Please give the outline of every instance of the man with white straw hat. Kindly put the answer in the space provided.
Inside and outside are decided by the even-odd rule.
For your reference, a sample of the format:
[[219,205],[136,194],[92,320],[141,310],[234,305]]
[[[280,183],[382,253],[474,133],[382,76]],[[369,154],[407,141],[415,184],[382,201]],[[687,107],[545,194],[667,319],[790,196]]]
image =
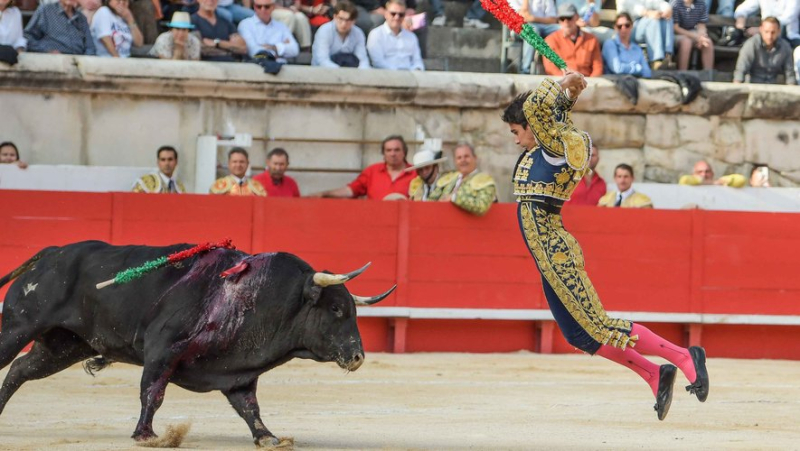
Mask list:
[[177,11],[173,14],[171,22],[167,24],[171,31],[160,34],[148,55],[162,59],[185,60],[199,60],[201,53],[201,43],[199,39],[188,31],[195,29],[188,12]]
[[413,201],[434,201],[438,199],[432,197],[436,182],[440,176],[439,164],[447,160],[447,158],[442,156],[442,150],[435,151],[427,149],[423,149],[415,153],[413,160],[413,166],[406,168],[405,171],[408,172],[415,170],[418,176],[411,181],[409,189],[409,199]]

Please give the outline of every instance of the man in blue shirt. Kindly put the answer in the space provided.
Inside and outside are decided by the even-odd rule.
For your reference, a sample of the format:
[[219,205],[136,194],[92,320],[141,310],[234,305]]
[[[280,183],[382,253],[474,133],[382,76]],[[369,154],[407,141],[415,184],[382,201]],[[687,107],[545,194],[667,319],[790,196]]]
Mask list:
[[32,52],[72,54],[77,55],[95,55],[95,49],[89,25],[85,16],[76,10],[78,4],[78,0],[60,0],[60,2],[43,5],[37,9],[25,30],[24,35],[28,42],[27,50]]
[[366,39],[363,31],[354,25],[358,15],[358,11],[354,4],[346,0],[341,0],[336,5],[333,11],[333,21],[323,24],[316,33],[312,50],[312,65],[335,68],[342,67],[356,67],[364,69],[370,68],[370,64],[366,49]]
[[629,14],[622,12],[617,15],[615,22],[615,28],[617,32],[615,37],[606,41],[603,45],[602,53],[604,62],[604,74],[626,74],[646,78],[651,78],[651,70],[644,56],[642,49],[636,43],[632,42],[631,37],[633,21]]
[[299,53],[299,45],[286,25],[271,18],[272,12],[275,7],[274,0],[255,0],[253,5],[256,15],[241,21],[237,29],[247,45],[248,54],[252,57],[261,52],[265,52],[275,57],[277,62],[286,62],[286,58],[295,58]]

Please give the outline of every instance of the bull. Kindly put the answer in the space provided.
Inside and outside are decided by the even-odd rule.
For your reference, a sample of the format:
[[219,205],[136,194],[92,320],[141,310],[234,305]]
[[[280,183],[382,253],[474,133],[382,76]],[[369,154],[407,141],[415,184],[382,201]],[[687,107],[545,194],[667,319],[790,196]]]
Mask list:
[[[258,376],[295,358],[336,363],[348,372],[358,370],[365,358],[356,320],[356,304],[371,305],[385,298],[396,288],[369,299],[350,294],[343,284],[363,272],[368,265],[347,275],[318,272],[298,257],[285,252],[250,255],[233,249],[218,248],[163,268],[134,281],[98,289],[96,284],[127,268],[192,247],[186,244],[166,247],[114,246],[96,240],[44,249],[0,281],[0,287],[15,279],[5,298],[0,335],[0,370],[13,362],[0,391],[0,414],[12,395],[27,381],[45,378],[83,360],[88,372],[98,371],[113,361],[143,366],[140,388],[141,413],[132,437],[139,442],[156,437],[152,425],[155,412],[161,406],[168,382],[195,392],[221,391],[249,427],[256,445],[278,445],[278,438],[262,423],[256,393]],[[33,347],[27,355],[14,360],[20,351],[33,340]]]

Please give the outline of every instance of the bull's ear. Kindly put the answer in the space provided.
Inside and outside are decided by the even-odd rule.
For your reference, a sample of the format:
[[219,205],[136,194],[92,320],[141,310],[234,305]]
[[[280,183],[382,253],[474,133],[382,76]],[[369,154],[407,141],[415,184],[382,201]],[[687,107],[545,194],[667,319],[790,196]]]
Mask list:
[[306,281],[303,291],[303,296],[306,301],[312,304],[316,304],[320,298],[323,287],[316,284],[313,279],[313,276],[309,276]]

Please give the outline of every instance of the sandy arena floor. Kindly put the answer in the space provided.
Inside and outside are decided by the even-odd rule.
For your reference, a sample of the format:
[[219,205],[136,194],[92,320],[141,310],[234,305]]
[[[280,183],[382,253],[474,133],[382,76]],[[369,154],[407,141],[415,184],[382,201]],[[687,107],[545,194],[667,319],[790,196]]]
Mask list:
[[[678,381],[670,415],[665,422],[657,421],[649,388],[630,371],[602,359],[579,355],[553,356],[521,353],[488,355],[452,354],[369,355],[363,368],[347,375],[333,365],[296,360],[261,377],[258,393],[264,422],[276,435],[294,437],[296,450],[510,449],[648,449],[800,449],[800,362],[710,359],[711,387],[709,399],[704,405],[683,391],[684,381]],[[0,449],[27,450],[84,450],[141,449],[129,438],[138,418],[138,367],[117,364],[91,378],[78,365],[44,380],[27,383],[11,400],[0,418]],[[162,433],[167,424],[192,423],[191,429],[182,446],[187,449],[254,450],[248,429],[219,393],[195,394],[171,385],[155,422],[156,433]]]

